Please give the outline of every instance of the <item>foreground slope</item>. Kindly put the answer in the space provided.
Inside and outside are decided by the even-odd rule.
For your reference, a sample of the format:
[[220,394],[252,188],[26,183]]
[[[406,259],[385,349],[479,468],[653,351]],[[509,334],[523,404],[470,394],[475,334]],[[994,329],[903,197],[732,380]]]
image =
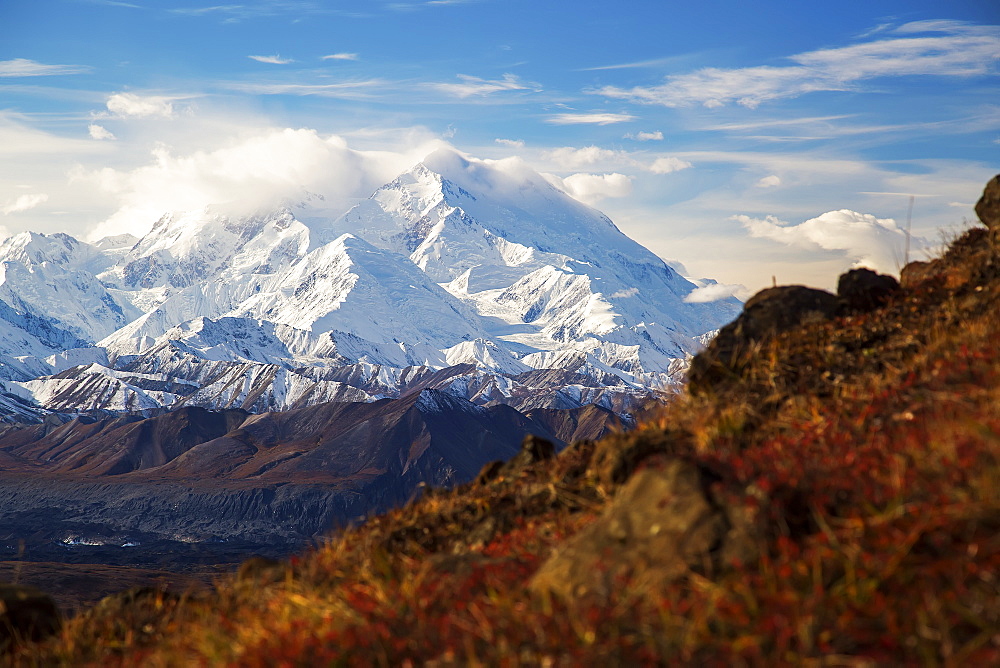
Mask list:
[[24,647],[14,661],[65,663],[116,660],[126,665],[269,665],[536,664],[552,665],[681,663],[861,665],[899,663],[994,665],[1000,661],[1000,371],[1000,179],[993,181],[994,195],[977,211],[995,230],[973,229],[957,240],[940,260],[906,266],[901,286],[864,272],[845,276],[838,297],[804,288],[780,288],[759,294],[696,362],[689,393],[637,431],[571,447],[556,456],[534,439],[509,463],[485,468],[476,481],[449,492],[428,492],[418,501],[332,538],[330,544],[286,563],[250,562],[213,593],[186,597],[154,592],[118,597],[73,620],[47,644]]

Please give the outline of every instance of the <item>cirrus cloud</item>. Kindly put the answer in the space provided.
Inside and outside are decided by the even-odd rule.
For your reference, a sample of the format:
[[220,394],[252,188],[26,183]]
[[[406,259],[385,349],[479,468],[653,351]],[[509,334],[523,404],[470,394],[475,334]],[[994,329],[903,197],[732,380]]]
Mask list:
[[655,86],[641,86],[628,89],[608,86],[592,91],[610,98],[673,107],[700,104],[711,109],[734,103],[750,108],[775,99],[794,97],[811,92],[852,90],[863,80],[892,76],[965,76],[993,74],[1000,55],[1000,27],[974,25],[956,21],[921,21],[906,24],[893,31],[898,36],[859,44],[802,53],[791,57],[792,64],[784,66],[759,66],[733,69],[705,68],[691,73],[668,76],[662,84]]
[[585,124],[607,125],[635,120],[635,116],[624,113],[562,113],[550,117],[545,121],[551,124],[562,125]]
[[540,86],[534,83],[522,82],[519,77],[513,74],[508,73],[498,80],[488,80],[466,75],[457,75],[462,83],[431,83],[429,87],[459,98],[465,98],[475,96],[486,96],[497,92],[531,90],[536,92],[541,90]]
[[89,72],[91,68],[85,66],[69,65],[57,65],[45,64],[22,58],[16,58],[11,60],[0,61],[0,77],[20,77],[47,76],[84,73]]
[[256,61],[268,64],[275,64],[280,65],[289,64],[295,62],[294,59],[287,58],[283,58],[278,55],[263,56],[259,55],[247,55],[248,58]]

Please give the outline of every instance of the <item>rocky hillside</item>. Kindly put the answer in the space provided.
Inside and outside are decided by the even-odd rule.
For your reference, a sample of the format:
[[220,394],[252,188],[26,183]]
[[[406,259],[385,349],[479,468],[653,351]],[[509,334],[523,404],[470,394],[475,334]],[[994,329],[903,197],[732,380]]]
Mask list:
[[986,226],[968,230],[936,261],[907,265],[900,283],[862,271],[843,276],[837,296],[794,286],[762,291],[693,364],[689,392],[637,431],[573,445],[560,453],[534,438],[508,463],[486,466],[475,481],[450,491],[428,491],[418,501],[333,537],[329,544],[285,562],[251,561],[207,595],[140,590],[114,597],[68,622],[49,641],[15,647],[9,659],[15,664],[232,665],[636,665],[661,663],[869,665],[892,664],[996,665],[1000,660],[1000,372],[1000,176],[976,208]]

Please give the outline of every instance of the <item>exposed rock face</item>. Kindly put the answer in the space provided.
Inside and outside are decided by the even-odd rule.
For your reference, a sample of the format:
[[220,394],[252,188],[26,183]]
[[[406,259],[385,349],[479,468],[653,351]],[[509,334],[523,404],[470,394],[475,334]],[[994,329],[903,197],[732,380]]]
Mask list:
[[869,269],[858,268],[841,275],[838,281],[837,294],[844,308],[849,311],[866,312],[871,311],[882,305],[895,293],[899,290],[899,282],[891,276],[880,274]]
[[902,288],[908,290],[921,283],[930,279],[938,273],[939,268],[933,261],[912,261],[902,268],[899,281]]
[[615,584],[620,578],[637,578],[637,584],[658,589],[693,569],[703,573],[711,571],[718,560],[744,556],[751,542],[746,539],[747,531],[745,524],[732,522],[725,511],[712,500],[707,492],[703,473],[692,463],[680,460],[669,460],[660,468],[646,468],[637,472],[621,490],[599,519],[571,539],[541,567],[532,580],[531,586],[535,591],[553,593],[567,598],[593,596],[603,601],[613,593]]
[[982,196],[975,206],[976,213],[982,223],[992,230],[1000,230],[1000,175],[997,175],[987,183]]
[[949,249],[942,257],[926,262],[912,262],[902,269],[900,281],[902,288],[909,290],[920,287],[935,289],[957,290],[965,286],[980,284],[991,279],[998,262],[1000,227],[991,230],[980,227],[972,227],[952,243]]
[[526,412],[527,416],[537,423],[544,425],[553,436],[566,443],[589,439],[597,440],[614,431],[621,431],[634,425],[630,422],[626,422],[610,411],[594,404],[576,409],[553,409],[549,408],[535,409]]
[[61,627],[61,620],[54,602],[48,595],[33,587],[11,584],[0,584],[0,651],[6,650],[13,644],[21,640],[39,640],[56,632]]
[[747,302],[742,313],[736,320],[722,328],[707,349],[694,358],[688,375],[689,389],[694,394],[708,389],[716,383],[737,376],[745,363],[747,355],[752,353],[755,344],[814,319],[829,319],[837,313],[839,305],[838,298],[826,291],[800,286],[783,286],[762,290]]

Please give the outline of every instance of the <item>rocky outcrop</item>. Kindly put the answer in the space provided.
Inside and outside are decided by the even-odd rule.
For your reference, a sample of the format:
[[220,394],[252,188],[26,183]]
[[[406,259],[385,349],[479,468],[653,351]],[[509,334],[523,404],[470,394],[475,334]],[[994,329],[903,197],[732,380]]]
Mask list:
[[694,358],[688,373],[689,391],[695,394],[706,391],[715,385],[738,377],[740,369],[745,366],[756,345],[776,335],[799,326],[806,322],[831,318],[838,312],[839,304],[837,297],[826,291],[796,285],[771,288],[759,292],[746,303],[743,312],[736,320],[722,328],[708,348]]
[[594,597],[603,602],[615,592],[615,584],[627,579],[640,588],[662,589],[665,585],[691,571],[710,573],[720,564],[736,558],[748,558],[754,548],[749,522],[718,505],[710,496],[705,475],[694,463],[675,459],[639,470],[618,493],[599,519],[562,545],[540,568],[531,581],[531,588],[540,593],[555,594],[567,598]]
[[975,206],[975,210],[977,215],[984,225],[994,231],[1000,231],[1000,174],[992,178],[987,184],[981,197]]
[[838,280],[837,295],[840,300],[843,310],[850,312],[869,312],[885,304],[900,288],[899,282],[891,276],[880,274],[867,268],[858,268],[841,275]]
[[905,289],[914,289],[920,286],[937,286],[953,290],[972,283],[977,283],[994,271],[993,267],[997,261],[996,253],[1000,246],[1000,174],[989,181],[975,207],[976,214],[987,229],[972,228],[950,246],[944,256],[930,261],[911,262],[901,270],[900,284]]

